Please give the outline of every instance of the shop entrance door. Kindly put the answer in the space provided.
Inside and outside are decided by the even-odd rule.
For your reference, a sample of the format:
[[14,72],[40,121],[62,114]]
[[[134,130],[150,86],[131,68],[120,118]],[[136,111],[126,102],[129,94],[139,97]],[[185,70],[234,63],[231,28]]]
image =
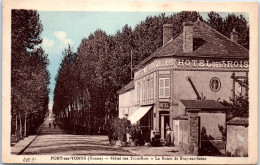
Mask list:
[[170,125],[169,122],[169,115],[167,114],[162,114],[160,118],[161,119],[160,126],[161,124],[160,131],[161,135],[161,139],[165,139],[166,137],[166,124]]

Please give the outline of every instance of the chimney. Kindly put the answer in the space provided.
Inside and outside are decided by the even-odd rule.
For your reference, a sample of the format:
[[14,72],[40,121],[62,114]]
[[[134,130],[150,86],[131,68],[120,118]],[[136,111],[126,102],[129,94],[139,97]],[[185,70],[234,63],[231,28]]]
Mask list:
[[237,44],[238,40],[238,33],[235,29],[234,27],[231,33],[230,32],[230,37],[231,41],[236,42]]
[[163,46],[165,46],[165,45],[168,41],[172,39],[173,35],[173,24],[164,24],[163,27]]
[[188,53],[194,52],[193,51],[193,37],[194,33],[193,29],[194,23],[190,21],[183,23],[183,52]]

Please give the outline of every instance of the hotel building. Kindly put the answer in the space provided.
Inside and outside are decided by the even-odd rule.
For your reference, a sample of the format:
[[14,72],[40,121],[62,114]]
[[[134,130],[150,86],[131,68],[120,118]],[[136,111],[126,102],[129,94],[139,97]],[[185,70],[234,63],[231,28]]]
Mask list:
[[173,36],[173,27],[170,23],[163,26],[163,46],[158,49],[135,67],[133,80],[119,91],[119,117],[129,119],[132,124],[137,124],[142,128],[145,139],[149,139],[152,130],[159,132],[163,140],[166,136],[166,124],[169,124],[174,133],[174,144],[195,153],[196,151],[203,146],[203,140],[206,136],[217,143],[222,140],[222,133],[219,128],[226,128],[226,118],[225,107],[218,101],[227,100],[240,93],[247,95],[247,88],[244,84],[246,83],[249,69],[249,51],[237,43],[239,35],[234,28],[229,38],[221,34],[203,22],[198,19],[196,22],[187,22],[183,23],[183,29],[180,34]]

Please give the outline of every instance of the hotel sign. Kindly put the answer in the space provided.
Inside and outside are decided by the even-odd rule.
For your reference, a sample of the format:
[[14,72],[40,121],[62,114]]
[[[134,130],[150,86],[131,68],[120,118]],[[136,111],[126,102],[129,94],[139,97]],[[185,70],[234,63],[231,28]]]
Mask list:
[[137,75],[142,75],[155,69],[156,68],[163,67],[167,67],[169,66],[174,67],[175,65],[176,60],[174,59],[159,59],[157,60],[156,60],[146,66],[142,69],[140,69],[137,73]]
[[248,68],[249,66],[249,62],[247,61],[229,61],[225,60],[219,61],[201,60],[181,60],[177,59],[176,62],[177,66],[180,67],[195,67],[212,68]]
[[248,60],[241,61],[235,60],[237,61],[225,60],[218,61],[210,60],[202,60],[182,59],[174,59],[167,58],[163,59],[159,59],[155,60],[151,63],[146,66],[142,69],[139,70],[136,74],[137,77],[145,74],[146,73],[150,72],[157,68],[163,68],[167,67],[174,68],[192,68],[196,69],[205,68],[218,68],[237,69],[247,69],[249,68],[249,64]]
[[162,109],[169,109],[170,107],[170,103],[168,102],[159,102],[159,108]]

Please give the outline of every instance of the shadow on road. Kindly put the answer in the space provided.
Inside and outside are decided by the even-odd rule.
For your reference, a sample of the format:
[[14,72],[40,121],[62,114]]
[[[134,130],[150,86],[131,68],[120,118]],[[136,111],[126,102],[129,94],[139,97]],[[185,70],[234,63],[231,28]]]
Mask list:
[[[39,131],[37,137],[33,142],[21,155],[88,155],[92,156],[99,155],[122,155],[129,156],[134,154],[124,150],[122,148],[114,147],[107,144],[103,144],[100,142],[108,140],[107,136],[97,135],[75,135],[67,132],[63,130],[57,124],[54,129],[53,123],[53,119],[47,118],[44,122]],[[51,127],[48,126],[51,122]]]

